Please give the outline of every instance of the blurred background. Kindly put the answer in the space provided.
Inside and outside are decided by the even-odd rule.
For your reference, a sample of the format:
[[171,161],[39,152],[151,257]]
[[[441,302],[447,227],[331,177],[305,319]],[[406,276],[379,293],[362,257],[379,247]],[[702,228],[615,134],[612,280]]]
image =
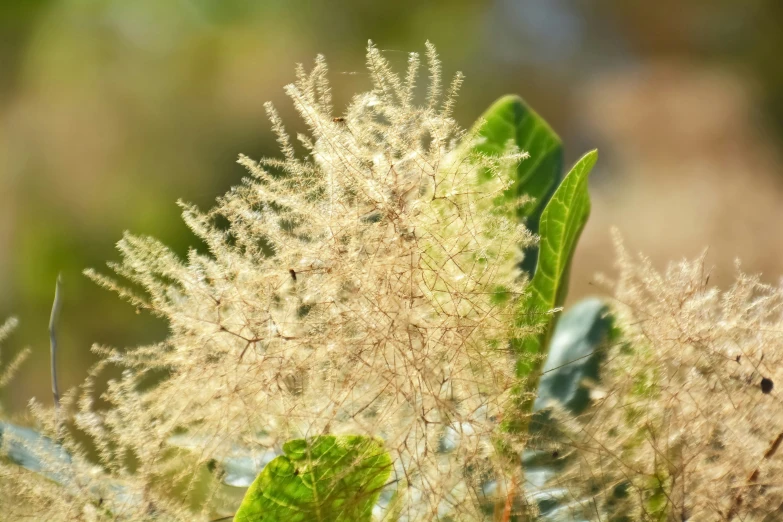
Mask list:
[[631,251],[643,251],[661,268],[670,260],[696,256],[708,247],[707,265],[713,267],[710,283],[726,287],[734,276],[734,258],[742,258],[744,271],[761,272],[765,281],[775,283],[783,272],[783,140],[783,3],[778,0],[712,0],[636,2],[621,0],[397,0],[392,2],[344,1],[244,0],[0,0],[0,318],[17,315],[22,324],[6,344],[2,360],[28,345],[34,354],[0,398],[7,412],[21,412],[31,396],[50,405],[47,325],[57,272],[64,275],[64,306],[60,322],[60,377],[62,390],[80,384],[93,360],[92,343],[123,347],[163,339],[167,326],[142,314],[81,276],[81,270],[118,258],[114,245],[125,230],[156,236],[183,254],[194,240],[179,218],[178,197],[206,208],[245,175],[235,160],[240,151],[254,158],[277,153],[262,103],[273,100],[290,128],[296,118],[281,89],[294,79],[294,63],[310,64],[318,52],[329,60],[337,111],[370,82],[363,72],[366,41],[371,38],[402,68],[408,51],[423,51],[427,38],[437,45],[448,77],[459,69],[467,75],[455,116],[468,127],[493,100],[506,93],[518,93],[552,124],[564,140],[568,164],[591,147],[600,148],[599,164],[591,181],[593,212],[574,261],[570,300],[604,291],[592,283],[595,273],[614,271],[609,228],[617,225]]

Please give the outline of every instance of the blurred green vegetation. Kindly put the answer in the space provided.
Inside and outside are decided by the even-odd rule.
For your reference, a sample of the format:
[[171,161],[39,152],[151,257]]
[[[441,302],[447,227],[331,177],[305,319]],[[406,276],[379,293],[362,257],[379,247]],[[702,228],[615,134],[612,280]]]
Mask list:
[[195,0],[31,0],[0,2],[0,316],[18,315],[22,324],[8,344],[12,352],[31,345],[33,357],[1,398],[9,411],[21,411],[31,396],[49,404],[47,322],[57,272],[64,274],[64,305],[60,323],[61,355],[60,377],[63,389],[78,385],[94,358],[88,350],[93,342],[123,347],[162,339],[167,325],[141,314],[83,278],[80,271],[116,258],[114,244],[125,230],[156,236],[182,253],[195,241],[179,219],[178,198],[206,207],[245,174],[235,161],[240,151],[252,157],[275,154],[276,148],[263,111],[263,102],[273,100],[291,131],[302,130],[281,89],[294,78],[294,63],[310,64],[318,52],[329,61],[337,111],[354,93],[368,87],[363,71],[364,49],[370,38],[402,65],[408,51],[422,51],[425,39],[436,43],[448,75],[460,69],[467,77],[455,115],[465,126],[502,93],[521,93],[564,138],[567,164],[581,151],[600,144],[574,120],[575,93],[596,71],[629,68],[662,57],[726,67],[746,75],[759,92],[758,112],[779,127],[783,121],[783,68],[778,63],[783,44],[783,4],[776,0],[624,2],[620,0],[477,0],[370,2]]

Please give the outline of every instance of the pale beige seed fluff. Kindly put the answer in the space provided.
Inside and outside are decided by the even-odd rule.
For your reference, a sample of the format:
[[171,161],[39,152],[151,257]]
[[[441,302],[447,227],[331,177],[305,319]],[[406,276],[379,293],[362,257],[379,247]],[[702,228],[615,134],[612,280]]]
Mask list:
[[[671,265],[660,274],[645,257],[630,256],[616,235],[619,275],[614,284],[615,297],[613,311],[622,336],[609,348],[600,383],[594,386],[595,406],[583,416],[574,420],[561,412],[558,417],[569,426],[569,436],[562,452],[573,459],[569,470],[555,481],[570,490],[574,504],[567,517],[580,514],[590,520],[607,520],[610,514],[630,516],[632,520],[774,521],[783,518],[783,421],[780,390],[783,385],[783,288],[766,286],[739,270],[734,286],[723,293],[710,284],[704,257]],[[768,395],[761,390],[762,378],[771,379],[775,386]],[[617,487],[628,489],[625,497],[614,496]]]
[[[469,152],[477,137],[458,128],[450,114],[462,77],[458,74],[445,100],[441,99],[440,66],[433,45],[426,44],[431,80],[424,107],[414,104],[419,56],[411,53],[404,79],[396,75],[380,50],[370,44],[366,57],[373,90],[355,97],[343,115],[333,114],[325,60],[319,56],[311,74],[297,68],[298,81],[285,89],[310,131],[294,145],[272,104],[266,106],[282,152],[282,159],[238,159],[253,175],[217,201],[217,206],[205,213],[182,203],[184,220],[209,250],[191,250],[184,261],[155,239],[127,234],[118,244],[123,260],[110,265],[124,283],[88,270],[91,278],[169,323],[169,336],[160,343],[125,350],[95,347],[105,361],[94,370],[82,393],[65,400],[79,409],[74,424],[90,436],[104,470],[89,477],[87,464],[73,467],[83,493],[64,498],[71,512],[88,512],[99,520],[104,508],[122,520],[189,520],[208,517],[237,507],[216,478],[204,475],[205,463],[218,462],[242,448],[248,451],[279,450],[286,440],[323,434],[363,434],[382,438],[395,463],[388,488],[399,491],[401,520],[429,520],[449,514],[460,520],[482,519],[478,503],[496,500],[483,487],[495,477],[502,487],[506,474],[494,452],[493,437],[500,437],[497,421],[508,407],[516,380],[509,340],[528,334],[516,318],[526,283],[518,271],[521,249],[536,239],[515,220],[516,204],[504,198],[517,165],[527,156],[510,144],[502,157],[483,157]],[[93,399],[96,383],[106,366],[124,368],[122,378],[111,381],[102,407]],[[94,490],[114,479],[124,487],[101,489],[101,509],[95,510]],[[89,460],[74,442],[69,447],[80,463]],[[190,440],[188,451],[172,441]],[[178,505],[174,496],[190,499]]]

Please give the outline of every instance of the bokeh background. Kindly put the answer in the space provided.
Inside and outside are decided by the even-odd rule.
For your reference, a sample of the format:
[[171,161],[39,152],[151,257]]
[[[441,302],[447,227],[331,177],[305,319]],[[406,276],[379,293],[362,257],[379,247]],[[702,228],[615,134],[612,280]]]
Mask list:
[[206,207],[245,175],[235,160],[240,151],[255,158],[276,153],[262,103],[273,100],[291,128],[296,118],[281,89],[294,79],[294,64],[325,54],[330,65],[337,108],[344,106],[353,93],[367,88],[363,52],[370,37],[401,67],[409,50],[423,51],[427,38],[437,45],[448,76],[459,69],[467,76],[455,115],[467,127],[496,98],[508,92],[523,95],[564,139],[568,163],[590,148],[600,148],[599,164],[591,181],[593,213],[574,261],[571,300],[604,291],[591,283],[596,272],[612,273],[611,226],[618,226],[631,250],[646,252],[657,266],[708,250],[707,265],[713,267],[710,283],[726,287],[733,277],[735,257],[743,259],[743,268],[775,283],[783,272],[783,61],[783,3],[778,0],[659,0],[655,2],[616,0],[397,0],[392,2],[263,0],[0,0],[0,318],[17,315],[22,325],[7,343],[4,358],[27,345],[34,354],[1,398],[7,412],[21,412],[31,397],[50,404],[47,325],[57,272],[64,275],[64,307],[60,322],[60,379],[63,390],[81,382],[94,358],[89,347],[94,343],[123,347],[158,340],[165,335],[166,325],[135,311],[82,276],[80,271],[118,257],[114,245],[124,230],[156,236],[182,253],[195,241],[179,219],[178,198]]

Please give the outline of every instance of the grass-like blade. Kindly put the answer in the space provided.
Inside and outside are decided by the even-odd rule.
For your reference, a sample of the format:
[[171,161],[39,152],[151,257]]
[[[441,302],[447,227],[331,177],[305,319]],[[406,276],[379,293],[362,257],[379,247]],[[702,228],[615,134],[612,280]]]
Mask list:
[[515,347],[518,353],[517,366],[517,375],[525,380],[525,386],[520,390],[519,418],[510,418],[508,429],[517,430],[522,428],[523,418],[532,410],[534,393],[538,387],[540,370],[547,353],[551,336],[559,316],[558,308],[562,306],[567,294],[570,265],[579,238],[589,216],[590,202],[588,191],[588,177],[597,159],[597,151],[591,151],[583,156],[574,166],[557,189],[542,213],[540,221],[540,252],[534,276],[529,285],[530,296],[522,304],[518,320],[537,329],[538,333],[516,342]]

